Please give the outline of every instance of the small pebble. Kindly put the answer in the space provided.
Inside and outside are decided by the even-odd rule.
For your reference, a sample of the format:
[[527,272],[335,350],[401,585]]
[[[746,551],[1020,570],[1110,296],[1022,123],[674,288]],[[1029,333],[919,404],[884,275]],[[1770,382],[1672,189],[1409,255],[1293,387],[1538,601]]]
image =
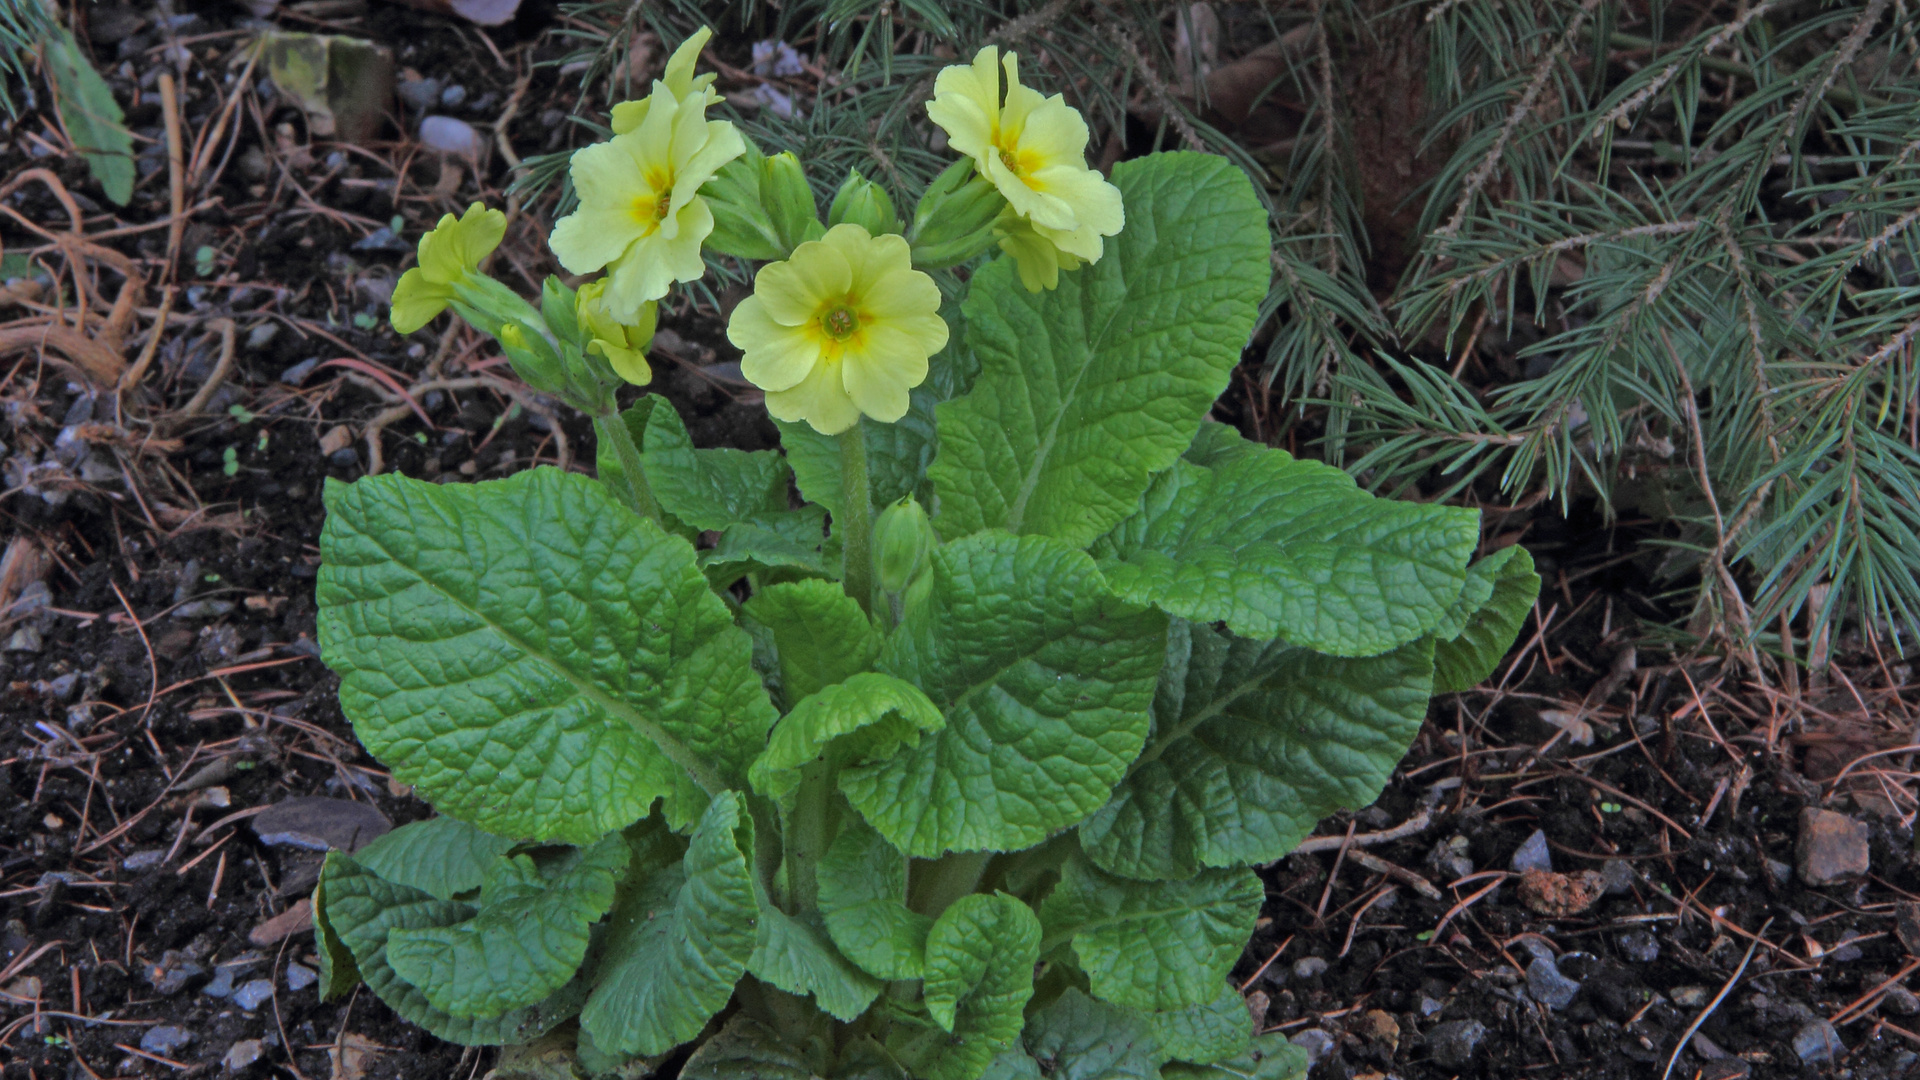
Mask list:
[[1580,991],[1582,984],[1565,976],[1550,957],[1542,957],[1534,960],[1527,970],[1528,992],[1537,1000],[1555,1010],[1565,1009]]
[[181,605],[173,610],[172,617],[181,620],[217,618],[230,613],[234,608],[233,602],[221,600],[194,600]]
[[1437,1025],[1427,1033],[1427,1042],[1435,1063],[1446,1069],[1460,1069],[1468,1065],[1486,1034],[1486,1026],[1478,1020],[1460,1020]]
[[233,994],[235,969],[227,964],[216,967],[213,978],[202,989],[202,995],[224,1000]]
[[1317,957],[1307,957],[1293,963],[1293,974],[1300,979],[1311,979],[1321,974],[1327,969],[1328,965],[1324,959]]
[[223,1059],[223,1065],[228,1071],[237,1072],[244,1070],[259,1060],[264,1052],[261,1040],[251,1039],[239,1041],[233,1044]]
[[1764,860],[1765,869],[1776,884],[1785,884],[1791,876],[1792,868],[1787,863],[1769,858]]
[[167,854],[166,849],[152,849],[133,853],[123,860],[122,869],[131,872],[139,872],[161,864],[165,861]]
[[177,1051],[193,1042],[197,1038],[193,1032],[176,1026],[164,1025],[151,1028],[142,1037],[139,1045],[142,1050],[165,1057],[172,1057]]
[[441,89],[439,81],[431,78],[403,80],[396,88],[396,93],[409,107],[418,112],[427,112],[440,97]]
[[1684,1008],[1695,1008],[1705,1003],[1708,997],[1708,989],[1702,986],[1689,985],[1673,988],[1668,995],[1670,1000],[1677,1006]]
[[1628,960],[1638,963],[1651,963],[1660,956],[1660,947],[1656,938],[1649,932],[1642,930],[1635,930],[1621,935],[1617,940],[1620,951]]
[[447,153],[470,157],[477,157],[483,145],[480,135],[470,124],[456,118],[438,115],[429,115],[422,120],[420,128],[420,140],[429,148]]
[[1311,1028],[1294,1035],[1289,1041],[1307,1053],[1309,1065],[1316,1064],[1330,1053],[1336,1044],[1335,1038],[1322,1029]]
[[267,979],[255,979],[241,986],[232,993],[232,1002],[247,1012],[254,1011],[272,998],[274,991],[273,983]]
[[1882,1008],[1901,1016],[1911,1016],[1920,1012],[1920,998],[1903,987],[1896,986],[1889,989],[1882,1000]]
[[1631,892],[1636,876],[1631,864],[1624,860],[1610,859],[1604,862],[1600,872],[1606,894],[1610,896],[1624,895]]
[[1543,831],[1536,829],[1519,847],[1512,856],[1510,866],[1514,873],[1524,873],[1529,870],[1552,871],[1552,861],[1547,839]]
[[1695,1032],[1691,1040],[1691,1047],[1696,1054],[1702,1058],[1709,1061],[1726,1059],[1730,1055],[1715,1043],[1703,1032]]
[[329,465],[339,468],[349,468],[358,464],[359,459],[356,449],[350,446],[335,451],[328,456]]
[[1811,1064],[1828,1061],[1844,1053],[1845,1048],[1832,1024],[1823,1019],[1816,1019],[1804,1025],[1793,1037],[1793,1048],[1802,1061]]
[[167,949],[159,962],[148,966],[146,973],[147,980],[163,996],[171,996],[182,991],[191,980],[208,974],[205,969],[180,952]]
[[1432,996],[1422,996],[1418,1003],[1418,1011],[1423,1018],[1431,1018],[1438,1015],[1444,1008],[1444,1003]]
[[257,324],[249,331],[246,341],[247,348],[256,350],[264,347],[276,337],[281,326],[277,321],[268,320]]
[[250,824],[262,843],[272,846],[286,845],[313,851],[342,850],[350,853],[392,830],[392,824],[380,811],[366,803],[316,796],[296,796],[282,801],[252,819]]
[[467,92],[465,86],[454,84],[443,89],[439,96],[439,102],[444,107],[451,108],[456,107],[466,100]]
[[297,963],[289,963],[286,968],[285,973],[288,990],[298,992],[315,983],[318,979],[318,975],[314,970]]
[[1857,946],[1851,943],[1847,943],[1835,949],[1829,955],[1834,962],[1847,963],[1858,960],[1864,954]]

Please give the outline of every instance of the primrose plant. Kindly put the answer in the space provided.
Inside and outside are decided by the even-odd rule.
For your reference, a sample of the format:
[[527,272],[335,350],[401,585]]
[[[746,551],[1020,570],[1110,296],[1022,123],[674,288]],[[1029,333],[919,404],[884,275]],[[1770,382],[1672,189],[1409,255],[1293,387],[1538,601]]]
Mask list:
[[[1270,1077],[1297,1075],[1306,1063],[1280,1034],[1259,1035],[1227,977],[1258,917],[1264,892],[1251,867],[1286,855],[1327,812],[1371,802],[1422,722],[1430,695],[1483,679],[1512,640],[1539,582],[1517,546],[1472,561],[1479,535],[1473,511],[1371,498],[1338,470],[1247,441],[1206,417],[1248,343],[1270,275],[1264,211],[1247,177],[1221,158],[1170,152],[1116,165],[1110,182],[1085,164],[1087,128],[1077,111],[1020,83],[1015,58],[990,48],[939,75],[927,113],[960,156],[902,220],[885,190],[852,174],[822,220],[800,161],[763,153],[708,110],[719,98],[694,70],[705,31],[680,48],[647,99],[614,108],[611,138],[573,157],[578,204],[549,242],[580,288],[549,279],[536,307],[480,271],[506,222],[478,205],[429,233],[394,296],[394,326],[414,331],[448,307],[496,339],[523,379],[594,418],[598,480],[545,468],[486,483],[440,486],[390,475],[328,485],[318,595],[323,656],[341,678],[340,703],[367,749],[443,814],[327,860],[313,907],[329,995],[364,982],[406,1019],[459,1044],[502,1044],[587,1075],[965,1080],[1051,1076]],[[660,299],[702,274],[708,252],[764,263],[727,329],[783,434],[783,453],[695,448],[675,411],[655,396],[620,410],[615,390],[650,380],[647,352]]]

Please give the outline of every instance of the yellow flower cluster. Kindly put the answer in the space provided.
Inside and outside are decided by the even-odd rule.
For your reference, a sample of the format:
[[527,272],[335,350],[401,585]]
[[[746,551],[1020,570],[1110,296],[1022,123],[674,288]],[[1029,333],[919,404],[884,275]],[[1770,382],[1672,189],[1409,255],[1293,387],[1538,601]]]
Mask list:
[[674,281],[696,281],[705,270],[700,247],[713,228],[713,214],[698,190],[726,163],[744,152],[745,142],[730,122],[706,120],[706,110],[717,98],[709,88],[713,76],[693,77],[693,64],[712,31],[704,29],[678,48],[647,99],[616,107],[614,138],[579,150],[571,160],[571,174],[581,205],[556,225],[548,243],[565,269],[577,274],[608,270],[602,301],[610,318],[629,325],[640,321],[645,305],[664,296]]
[[[1009,210],[1002,223],[1001,249],[1016,260],[1024,285],[1031,291],[1057,287],[1059,271],[1098,261],[1103,251],[1103,237],[1118,234],[1125,222],[1120,192],[1084,162],[1089,131],[1083,117],[1058,94],[1048,98],[1019,82],[1016,54],[1000,57],[997,48],[989,45],[978,53],[971,65],[948,66],[936,78],[934,100],[927,103],[929,117],[947,133],[950,145],[973,160],[977,168],[1006,198]],[[1003,100],[1000,77],[1003,68],[1006,82]]]

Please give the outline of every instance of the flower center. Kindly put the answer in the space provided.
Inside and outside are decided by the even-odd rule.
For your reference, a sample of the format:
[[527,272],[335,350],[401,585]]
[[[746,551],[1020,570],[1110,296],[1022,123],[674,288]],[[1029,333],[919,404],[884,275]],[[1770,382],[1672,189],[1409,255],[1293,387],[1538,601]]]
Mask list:
[[663,193],[656,197],[643,195],[635,198],[630,207],[630,215],[640,225],[651,228],[656,227],[669,216],[671,209],[671,193]]
[[1022,172],[1013,151],[1006,149],[1002,149],[999,154],[1000,160],[1006,168],[1017,176]]
[[853,310],[843,305],[831,309],[821,317],[820,322],[825,332],[836,341],[844,341],[853,335],[859,326],[859,318]]

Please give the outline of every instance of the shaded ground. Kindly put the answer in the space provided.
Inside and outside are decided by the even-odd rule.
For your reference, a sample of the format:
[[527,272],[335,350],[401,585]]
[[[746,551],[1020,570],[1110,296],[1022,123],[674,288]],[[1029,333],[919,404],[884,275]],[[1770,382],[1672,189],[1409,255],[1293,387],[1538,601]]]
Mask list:
[[[299,795],[357,801],[400,823],[428,813],[357,748],[312,646],[321,482],[381,467],[451,483],[543,464],[588,468],[587,427],[521,387],[480,339],[461,329],[401,340],[385,327],[383,300],[409,249],[377,238],[397,215],[407,237],[476,196],[503,205],[504,164],[440,160],[404,138],[360,150],[311,141],[293,112],[247,94],[202,180],[177,246],[179,290],[144,379],[107,393],[50,350],[5,355],[0,667],[0,1078],[218,1074],[236,1045],[259,1053],[236,1074],[311,1077],[477,1077],[492,1059],[419,1034],[368,994],[323,1006],[297,971],[314,967],[311,932],[260,933],[293,922],[319,864],[313,851],[263,840],[250,813]],[[1443,699],[1378,806],[1327,822],[1313,848],[1270,869],[1266,916],[1236,974],[1263,1021],[1325,1051],[1315,1077],[1646,1076],[1665,1069],[1675,1044],[1705,1014],[1674,1076],[1902,1076],[1920,1049],[1920,1004],[1903,988],[1919,967],[1897,930],[1897,904],[1918,899],[1908,758],[1863,756],[1907,746],[1915,721],[1907,667],[1835,641],[1840,662],[1828,684],[1768,688],[1710,662],[1677,667],[1644,633],[1677,615],[1644,596],[1652,565],[1620,557],[1639,526],[1517,512],[1489,519],[1489,544],[1525,538],[1548,582],[1516,656],[1490,689]],[[96,244],[147,265],[135,327],[158,318],[169,209],[157,61],[189,50],[181,114],[190,137],[218,123],[233,84],[236,9],[206,6],[161,27],[143,10],[95,20],[94,46],[146,144],[135,205],[111,219],[43,114],[5,130],[0,231],[10,253],[41,249],[1,314],[23,326],[73,304],[73,266],[88,277],[94,330],[123,281],[107,255],[62,249],[70,196]],[[378,3],[353,18],[354,30],[396,42],[400,66],[463,93],[454,112],[478,123],[511,113],[504,153],[553,149],[566,103],[526,25],[496,33]],[[698,445],[769,446],[774,435],[709,314],[687,309],[666,319],[654,387],[682,411]],[[1872,871],[1814,888],[1792,872],[1803,807],[1829,804],[1866,828]],[[1555,872],[1603,871],[1606,895],[1577,911],[1585,878],[1521,888],[1510,860],[1539,829]],[[495,270],[529,291],[545,270],[541,220],[519,214]],[[1250,368],[1220,411],[1253,431],[1264,409]],[[234,989],[267,979],[264,1000],[214,996],[227,964]],[[191,1033],[192,1040],[139,1050],[161,1025]],[[1820,1059],[1821,1020],[1836,1025],[1829,1061]]]

